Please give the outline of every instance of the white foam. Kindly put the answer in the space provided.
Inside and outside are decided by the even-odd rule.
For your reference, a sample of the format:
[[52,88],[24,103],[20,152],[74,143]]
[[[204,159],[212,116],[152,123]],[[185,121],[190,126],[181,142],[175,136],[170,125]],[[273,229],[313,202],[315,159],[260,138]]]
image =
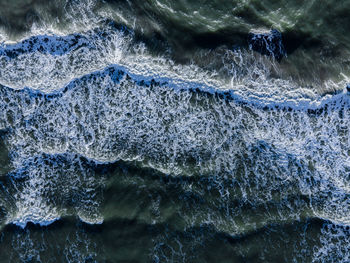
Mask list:
[[6,223],[10,223],[15,224],[23,228],[30,222],[44,226],[49,225],[63,216],[72,215],[76,215],[83,221],[92,224],[101,224],[103,219],[99,211],[102,193],[98,190],[103,184],[103,178],[97,178],[87,164],[82,162],[78,156],[65,154],[61,155],[40,155],[32,158],[28,158],[17,164],[19,168],[11,174],[17,190],[13,197],[15,204],[15,210],[7,216]]

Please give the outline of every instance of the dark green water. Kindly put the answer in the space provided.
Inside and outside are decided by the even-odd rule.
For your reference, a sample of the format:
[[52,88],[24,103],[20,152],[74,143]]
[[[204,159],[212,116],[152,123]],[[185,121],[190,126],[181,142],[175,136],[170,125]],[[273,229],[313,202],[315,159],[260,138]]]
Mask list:
[[349,45],[348,37],[350,1],[218,1],[129,1],[105,0],[63,1],[21,0],[17,1],[0,1],[0,262],[277,262],[349,262],[350,212],[350,128],[350,91],[346,89],[349,76]]

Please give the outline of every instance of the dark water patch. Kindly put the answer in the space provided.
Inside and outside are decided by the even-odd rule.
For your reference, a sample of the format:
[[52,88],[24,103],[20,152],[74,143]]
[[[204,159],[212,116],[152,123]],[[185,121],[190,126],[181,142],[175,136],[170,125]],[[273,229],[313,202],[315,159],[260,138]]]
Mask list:
[[264,55],[271,56],[273,56],[277,61],[281,61],[282,58],[286,55],[283,42],[282,35],[278,30],[274,29],[267,33],[260,33],[258,34],[250,33],[248,37],[248,42],[251,49],[260,53]]
[[1,262],[35,262],[39,261],[46,262],[131,262],[150,262],[149,257],[150,247],[152,243],[152,237],[149,233],[149,226],[140,224],[132,221],[116,220],[105,226],[93,226],[77,221],[73,218],[65,218],[46,227],[30,224],[24,230],[15,226],[7,226],[3,229],[1,234],[0,249],[2,256]]
[[[0,26],[5,27],[9,31],[18,32],[22,32],[29,29],[34,21],[39,21],[39,16],[35,9],[33,5],[36,1],[30,0],[25,1],[14,1],[10,2],[6,1],[1,1],[0,4]],[[45,1],[39,1],[43,3]]]
[[[87,262],[163,262],[167,260],[191,262],[266,262],[303,262],[312,260],[312,250],[320,245],[316,240],[324,222],[319,220],[309,220],[288,225],[272,225],[253,233],[240,237],[231,236],[223,233],[215,232],[211,226],[203,226],[198,228],[192,227],[183,232],[175,230],[165,224],[148,225],[132,220],[126,220],[114,219],[97,226],[84,224],[76,221],[72,218],[65,218],[47,227],[39,227],[31,224],[24,230],[10,225],[5,227],[1,232],[0,247],[3,262],[21,262],[40,258],[44,262],[54,261],[59,262],[64,262],[68,259]],[[262,246],[265,249],[256,249]],[[69,244],[66,243],[69,236]]]
[[[307,196],[297,195],[297,188],[293,183],[277,187],[276,191],[272,191],[273,200],[263,201],[265,193],[260,188],[253,175],[250,179],[242,178],[238,174],[232,178],[223,175],[217,176],[172,176],[163,174],[149,168],[142,168],[137,164],[121,161],[103,168],[108,178],[104,192],[105,201],[103,205],[103,213],[105,220],[116,217],[121,218],[136,219],[150,224],[154,222],[169,224],[172,228],[180,230],[185,229],[190,225],[197,226],[213,223],[213,227],[219,231],[230,231],[240,233],[247,233],[272,222],[288,222],[295,217],[306,217],[310,212],[308,206],[310,202]],[[215,217],[214,222],[208,222],[206,217]],[[288,215],[292,211],[298,211],[299,215]],[[291,210],[286,208],[287,203]],[[215,222],[221,222],[218,226]],[[280,217],[283,213],[285,216]],[[245,224],[241,224],[244,220]]]
[[242,258],[249,262],[312,262],[313,258],[313,249],[315,249],[321,245],[318,239],[324,221],[317,219],[309,219],[311,220],[302,221],[287,225],[271,225],[252,233],[238,239],[234,237],[229,239],[228,240],[232,247],[237,247],[240,254],[242,254]]
[[286,52],[288,55],[292,55],[294,51],[295,51],[299,48],[311,49],[316,48],[322,46],[322,40],[320,39],[313,39],[311,35],[307,35],[307,33],[300,32],[296,31],[294,31],[291,29],[287,29],[287,30],[283,32],[284,45]]
[[11,166],[9,154],[9,151],[5,143],[5,138],[7,131],[3,130],[0,130],[0,176],[2,176],[9,172],[11,170]]

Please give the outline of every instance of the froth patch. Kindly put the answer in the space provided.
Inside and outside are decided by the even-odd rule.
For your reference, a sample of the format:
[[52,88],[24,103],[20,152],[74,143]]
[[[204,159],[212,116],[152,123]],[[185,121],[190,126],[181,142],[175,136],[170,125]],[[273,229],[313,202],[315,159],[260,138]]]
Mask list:
[[320,240],[321,242],[321,246],[314,249],[313,262],[336,262],[343,263],[348,262],[350,258],[349,249],[350,245],[349,240],[350,233],[349,226],[341,226],[330,223],[325,223],[323,227],[322,227]]
[[91,223],[100,223],[104,221],[99,211],[99,206],[102,196],[101,188],[103,184],[103,179],[96,175],[92,164],[78,156],[66,154],[60,155],[52,155],[42,154],[26,160],[19,164],[20,168],[12,172],[8,175],[12,178],[16,190],[13,194],[15,208],[7,216],[7,223],[12,223],[24,228],[29,222],[43,226],[48,225],[57,220],[63,216],[72,215],[76,215],[85,222]]
[[73,34],[65,36],[48,35],[34,36],[15,44],[2,44],[0,47],[0,65],[2,69],[0,72],[0,82],[2,85],[9,86],[15,89],[22,89],[26,87],[48,93],[61,89],[63,87],[73,79],[78,77],[105,67],[112,62],[117,62],[120,58],[123,49],[125,49],[129,40],[125,35],[123,30],[112,27],[108,27],[103,30],[98,28],[93,30],[78,34]]

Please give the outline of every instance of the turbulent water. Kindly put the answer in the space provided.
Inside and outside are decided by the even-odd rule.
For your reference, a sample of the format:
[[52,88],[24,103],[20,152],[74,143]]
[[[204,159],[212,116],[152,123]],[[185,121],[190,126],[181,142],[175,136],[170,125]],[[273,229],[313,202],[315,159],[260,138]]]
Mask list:
[[[350,1],[267,1],[239,0],[183,1],[155,0],[145,1],[3,0],[0,6],[0,262],[316,262],[350,262],[350,89],[347,85],[350,75],[350,38],[347,33],[350,23]],[[274,36],[282,37],[276,42],[269,42]]]

